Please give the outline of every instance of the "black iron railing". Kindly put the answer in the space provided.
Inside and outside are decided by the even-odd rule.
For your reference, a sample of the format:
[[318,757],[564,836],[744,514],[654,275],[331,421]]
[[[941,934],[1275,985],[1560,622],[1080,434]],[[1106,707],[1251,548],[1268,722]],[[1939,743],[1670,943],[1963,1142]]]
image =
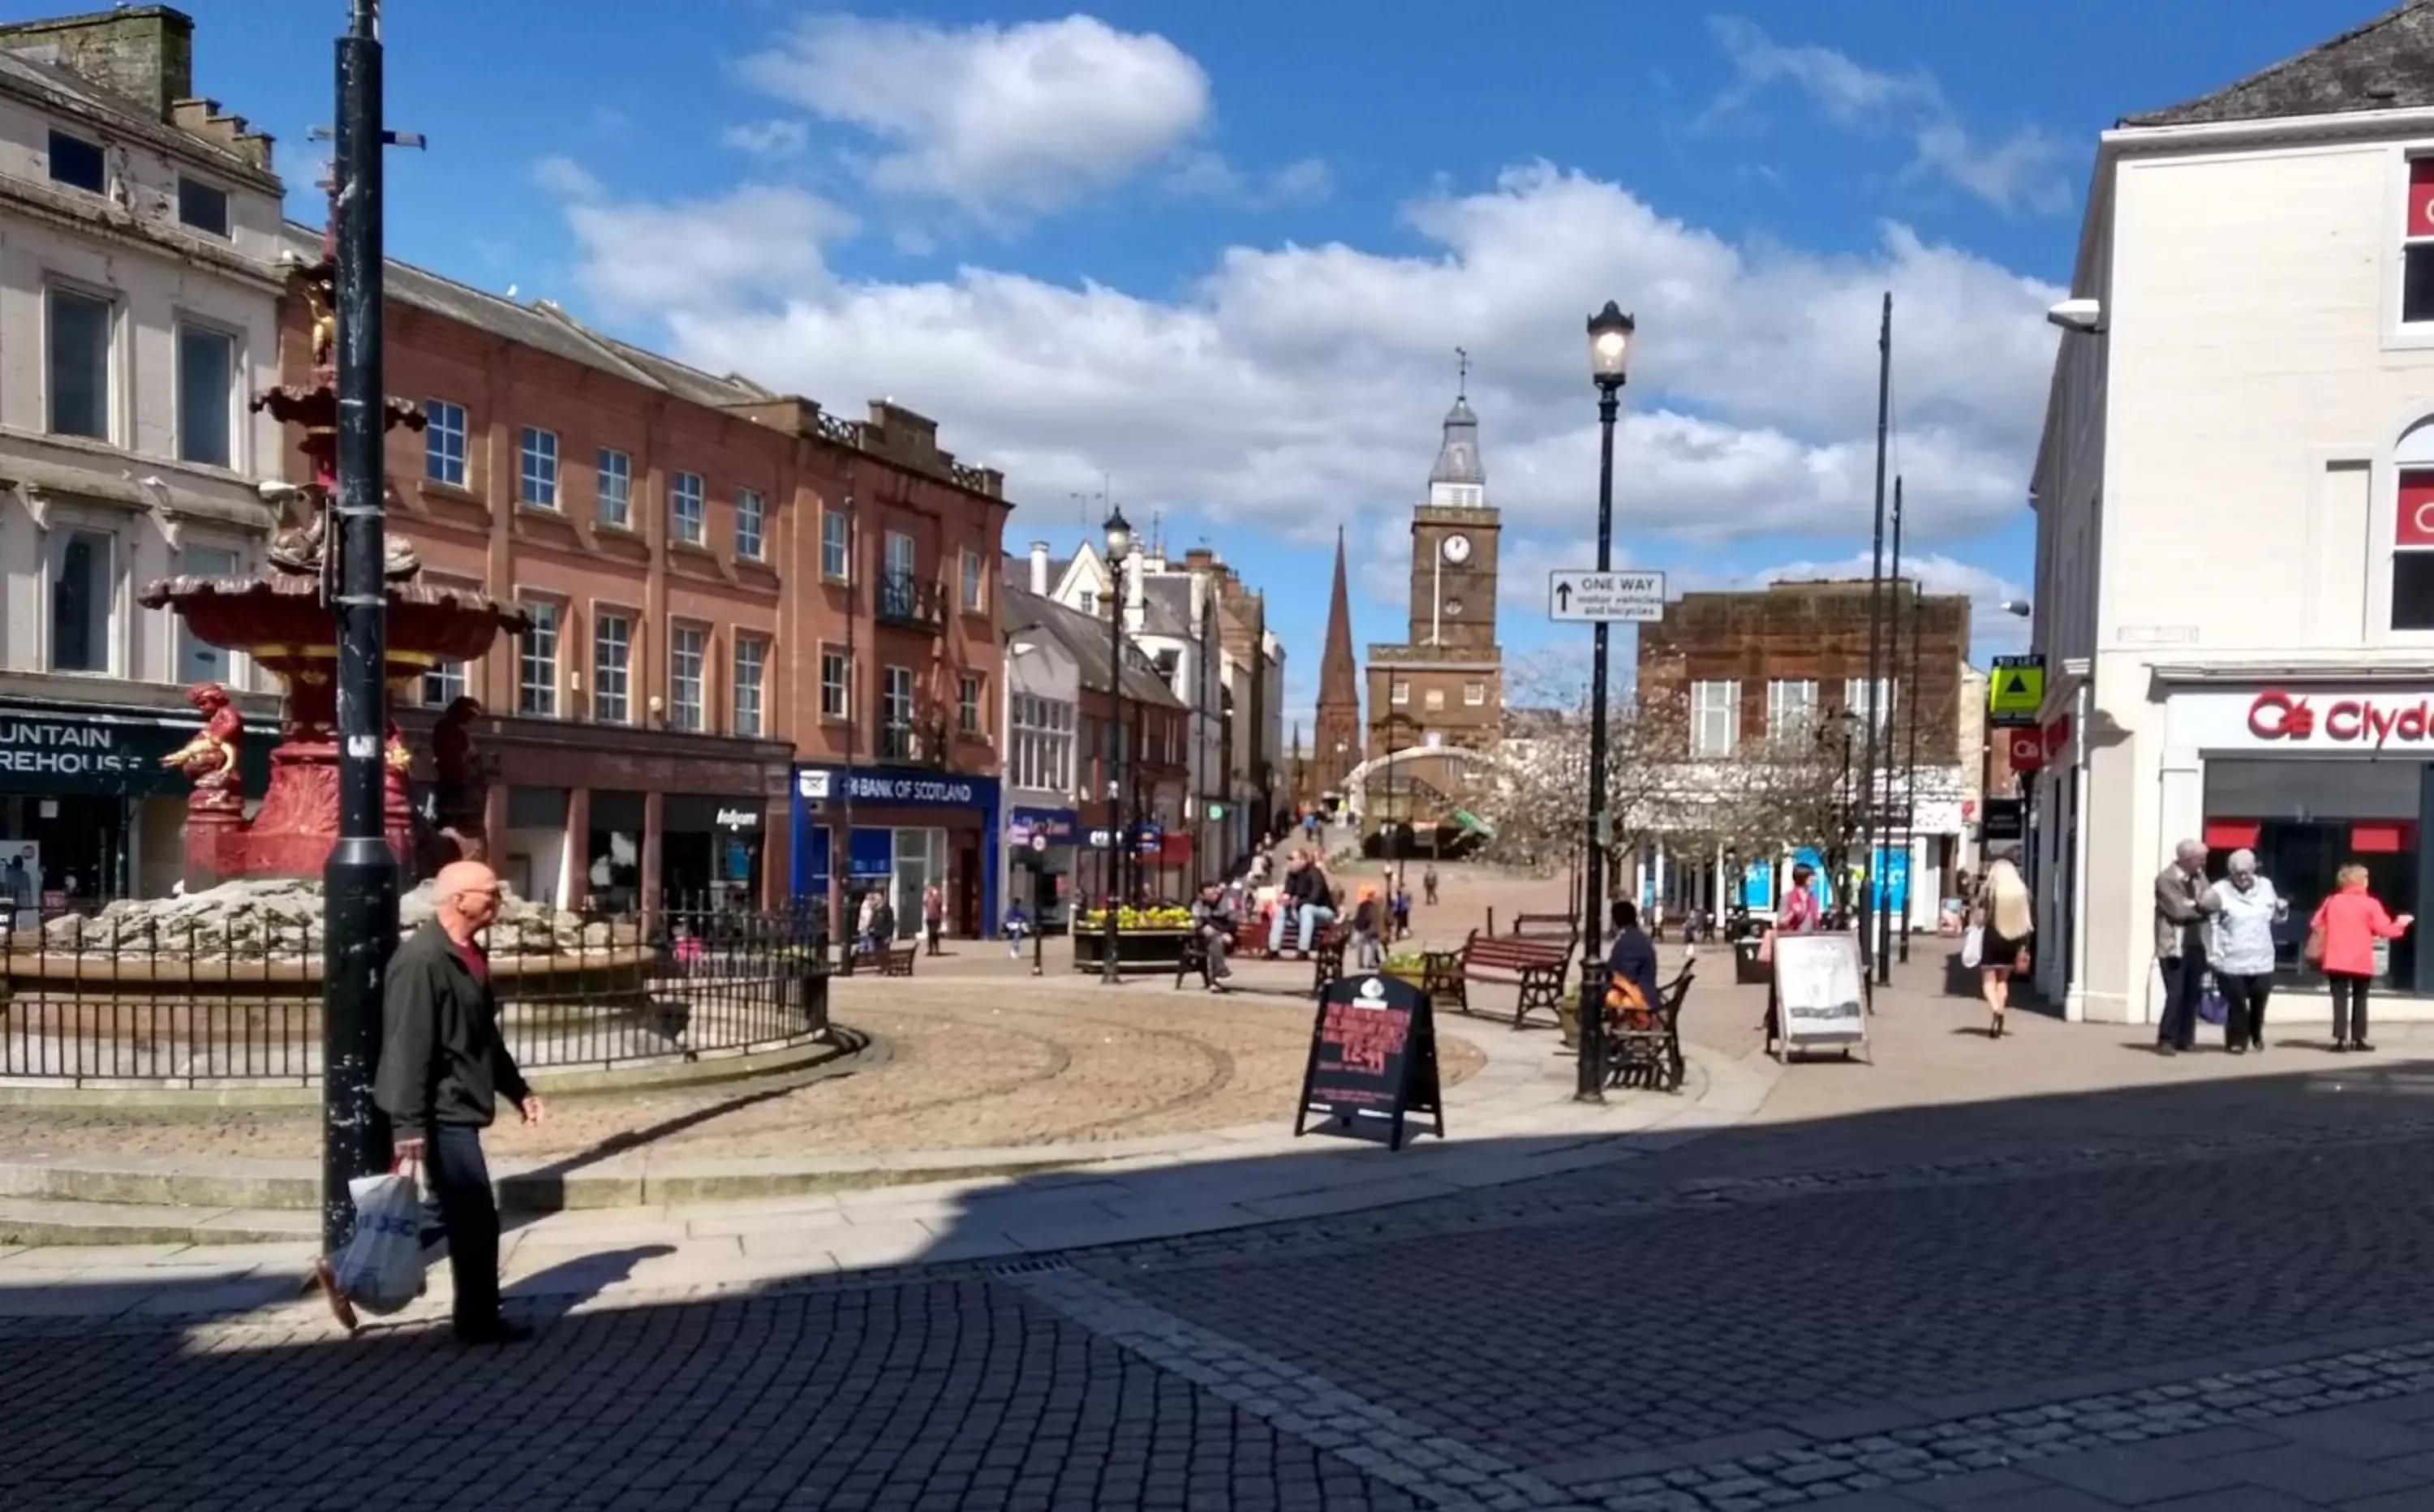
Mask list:
[[880,623],[933,632],[942,632],[945,620],[944,596],[937,584],[910,573],[888,571],[879,575],[873,603],[873,616]]
[[[0,1080],[71,1085],[292,1084],[319,1077],[324,934],[320,920],[249,916],[211,923],[107,915],[60,917],[40,929],[12,930],[5,955],[5,997],[0,997]],[[828,935],[816,910],[769,913],[690,905],[625,917],[566,914],[492,926],[486,938],[506,1040],[524,1070],[544,1071],[688,1060],[782,1046],[827,1031]]]

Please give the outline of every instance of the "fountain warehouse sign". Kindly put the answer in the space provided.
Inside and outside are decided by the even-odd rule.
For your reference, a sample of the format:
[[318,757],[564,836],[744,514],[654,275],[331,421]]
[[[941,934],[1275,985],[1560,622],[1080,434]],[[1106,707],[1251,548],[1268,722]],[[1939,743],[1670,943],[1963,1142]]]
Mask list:
[[[147,711],[104,712],[69,705],[0,703],[0,793],[143,795],[186,791],[187,778],[160,765],[162,758],[180,748],[191,735],[191,717],[159,717]],[[246,787],[257,792],[266,780],[266,732],[249,731],[241,755]]]

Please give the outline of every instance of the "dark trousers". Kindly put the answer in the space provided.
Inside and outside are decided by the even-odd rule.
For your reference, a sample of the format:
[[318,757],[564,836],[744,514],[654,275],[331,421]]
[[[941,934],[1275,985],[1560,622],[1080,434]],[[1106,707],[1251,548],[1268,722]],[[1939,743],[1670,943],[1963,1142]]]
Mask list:
[[2360,1044],[2368,1039],[2368,1007],[2370,977],[2363,975],[2327,972],[2326,977],[2331,994],[2334,1038],[2337,1043]]
[[500,1219],[477,1128],[437,1124],[429,1129],[426,1146],[426,1172],[447,1240],[454,1297],[454,1318],[458,1332],[493,1327],[500,1317],[499,1273]]
[[942,954],[941,944],[943,932],[943,922],[939,920],[926,921],[925,929],[928,955],[934,957]]
[[2158,1045],[2185,1051],[2193,1048],[2195,1028],[2207,968],[2207,957],[2203,945],[2192,942],[2185,944],[2182,956],[2161,961],[2167,999],[2157,1039]]
[[2262,1030],[2271,982],[2271,973],[2236,974],[2217,973],[2218,987],[2224,998],[2226,1010],[2224,1028],[2227,1048],[2263,1047]]

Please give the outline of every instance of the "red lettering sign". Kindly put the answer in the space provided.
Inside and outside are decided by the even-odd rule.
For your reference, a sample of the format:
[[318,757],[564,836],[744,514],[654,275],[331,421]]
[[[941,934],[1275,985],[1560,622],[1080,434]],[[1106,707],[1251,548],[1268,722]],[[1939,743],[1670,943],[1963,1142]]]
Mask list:
[[2043,734],[2036,730],[2014,730],[2010,735],[2010,757],[2012,769],[2017,772],[2037,772],[2045,764],[2045,743]]
[[2434,703],[2423,698],[2409,700],[2342,697],[2326,704],[2320,714],[2305,696],[2268,688],[2254,696],[2247,714],[2247,730],[2258,740],[2305,742],[2320,737],[2326,741],[2381,749],[2393,744],[2423,745],[2434,730]]
[[2418,158],[2410,161],[2410,176],[2408,195],[2408,224],[2405,234],[2411,237],[2434,235],[2434,158]]
[[2403,469],[2398,478],[2394,533],[2394,545],[2406,548],[2434,547],[2434,469]]

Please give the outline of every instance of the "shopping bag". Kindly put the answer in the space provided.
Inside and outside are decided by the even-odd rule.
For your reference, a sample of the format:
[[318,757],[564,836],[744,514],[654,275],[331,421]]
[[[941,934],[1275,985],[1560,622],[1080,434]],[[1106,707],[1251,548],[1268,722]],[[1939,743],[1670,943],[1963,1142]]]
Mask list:
[[395,1173],[354,1179],[349,1184],[356,1216],[351,1234],[331,1266],[340,1292],[359,1309],[380,1316],[398,1312],[413,1302],[424,1287],[420,1201],[414,1178]]
[[1982,961],[1984,930],[1981,926],[1973,926],[1964,930],[1961,950],[1961,962],[1965,969],[1977,969]]
[[2199,1000],[2198,1014],[2201,1020],[2209,1025],[2221,1025],[2226,1021],[2228,1014],[2227,999],[2209,973]]

